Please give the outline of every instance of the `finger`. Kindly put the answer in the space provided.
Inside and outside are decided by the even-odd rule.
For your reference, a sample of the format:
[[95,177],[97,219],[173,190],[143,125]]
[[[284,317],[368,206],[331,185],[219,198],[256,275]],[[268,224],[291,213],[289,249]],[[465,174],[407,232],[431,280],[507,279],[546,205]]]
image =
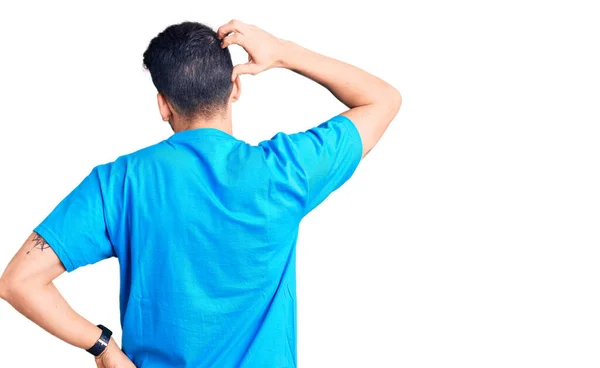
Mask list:
[[221,44],[221,48],[225,48],[233,44],[237,44],[243,47],[244,47],[244,43],[245,37],[239,33],[236,32],[229,35],[224,38]]
[[245,74],[249,74],[254,75],[258,74],[261,70],[260,66],[254,63],[248,63],[244,64],[240,64],[236,65],[233,69],[232,76],[232,82],[239,75]]
[[238,20],[233,19],[227,23],[221,26],[217,31],[217,36],[220,40],[221,39],[230,33],[233,32],[243,33],[243,29],[245,25],[244,23]]

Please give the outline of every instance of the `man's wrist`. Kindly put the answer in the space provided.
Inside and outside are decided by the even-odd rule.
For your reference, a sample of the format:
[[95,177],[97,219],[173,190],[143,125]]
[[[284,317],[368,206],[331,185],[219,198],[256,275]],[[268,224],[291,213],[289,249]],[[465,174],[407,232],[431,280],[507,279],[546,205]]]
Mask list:
[[100,330],[100,334],[93,346],[85,350],[95,356],[99,356],[102,353],[107,350],[112,335],[112,331],[102,325],[97,325],[98,329]]
[[94,358],[99,359],[100,359],[105,355],[111,350],[113,350],[118,347],[117,346],[112,337],[109,340],[107,347],[98,355]]
[[82,340],[78,346],[83,349],[86,350],[90,348],[95,345],[102,333],[102,329],[97,326],[90,323],[90,327],[85,329],[85,334],[82,334],[81,338]]
[[280,51],[280,55],[279,59],[276,63],[276,67],[289,69],[293,70],[294,60],[297,58],[293,55],[297,55],[300,46],[296,44],[291,41],[285,40],[281,40]]

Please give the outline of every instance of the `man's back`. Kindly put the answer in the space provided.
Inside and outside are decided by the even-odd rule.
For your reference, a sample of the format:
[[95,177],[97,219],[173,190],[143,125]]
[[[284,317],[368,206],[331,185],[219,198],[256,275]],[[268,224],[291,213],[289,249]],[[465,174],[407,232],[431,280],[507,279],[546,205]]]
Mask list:
[[[120,257],[124,285],[131,284],[133,289],[123,295],[123,307],[125,312],[123,349],[134,357],[136,365],[145,367],[184,366],[194,367],[233,366],[245,359],[269,352],[269,356],[260,356],[258,361],[272,360],[274,366],[291,366],[295,360],[295,330],[294,269],[293,254],[300,209],[288,206],[282,211],[287,193],[275,184],[262,150],[244,143],[219,130],[197,129],[176,134],[166,141],[134,155],[124,164],[132,167],[126,173],[125,183],[112,182],[111,187],[128,189],[132,195],[123,211],[114,211],[116,227],[113,231],[119,245],[129,243]],[[260,349],[248,350],[254,345],[260,345]],[[126,279],[140,276],[138,281]]]

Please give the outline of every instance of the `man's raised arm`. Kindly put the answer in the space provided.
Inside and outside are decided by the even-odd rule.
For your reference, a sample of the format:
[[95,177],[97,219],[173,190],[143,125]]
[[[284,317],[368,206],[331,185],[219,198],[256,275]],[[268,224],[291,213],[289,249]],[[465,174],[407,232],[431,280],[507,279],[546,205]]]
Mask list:
[[292,42],[279,39],[255,26],[249,25],[237,20],[233,20],[219,28],[218,35],[223,41],[223,48],[235,43],[241,46],[248,52],[251,61],[246,64],[237,65],[234,69],[232,79],[241,74],[257,74],[265,70],[276,67],[283,67],[296,72],[320,84],[326,88],[337,98],[349,108],[343,115],[350,119],[357,128],[360,134],[363,146],[363,158],[375,145],[399,110],[402,101],[400,93],[393,87],[384,81],[354,66],[317,53],[304,48]]

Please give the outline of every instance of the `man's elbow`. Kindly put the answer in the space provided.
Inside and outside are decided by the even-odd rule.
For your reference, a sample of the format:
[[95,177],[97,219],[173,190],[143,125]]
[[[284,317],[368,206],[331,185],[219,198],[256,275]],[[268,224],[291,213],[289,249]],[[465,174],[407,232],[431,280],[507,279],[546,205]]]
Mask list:
[[28,289],[28,285],[25,284],[17,280],[16,278],[9,276],[5,273],[0,279],[0,298],[10,303],[10,300],[14,298],[17,294],[21,294],[23,291]]
[[392,87],[391,86],[390,97],[389,96],[391,105],[396,113],[398,112],[402,104],[402,97],[400,93],[396,88]]
[[0,299],[4,300],[8,300],[10,292],[10,288],[9,284],[6,279],[6,277],[0,277]]
[[400,93],[395,87],[389,86],[386,92],[382,97],[382,104],[389,113],[390,119],[391,121],[395,117],[399,110],[401,106],[402,102],[402,97]]

